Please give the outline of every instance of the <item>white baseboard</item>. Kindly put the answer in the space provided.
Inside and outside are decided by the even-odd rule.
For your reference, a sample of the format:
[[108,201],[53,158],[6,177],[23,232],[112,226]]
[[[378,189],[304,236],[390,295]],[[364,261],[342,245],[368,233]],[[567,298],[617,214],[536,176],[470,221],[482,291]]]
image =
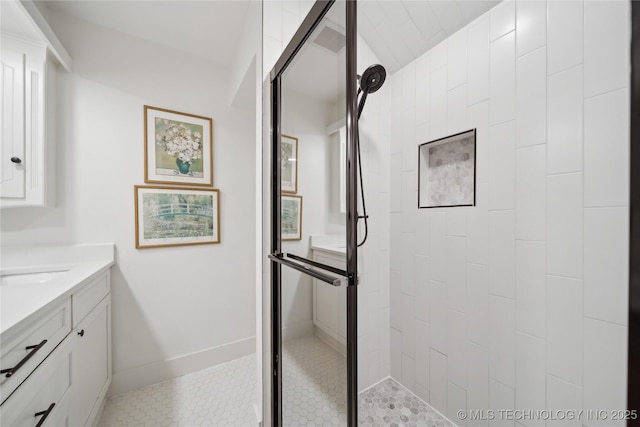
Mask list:
[[260,426],[262,425],[262,415],[260,410],[259,409],[258,404],[254,404],[254,413],[255,411],[257,425]]
[[170,359],[156,362],[118,372],[113,373],[112,383],[108,393],[109,397],[118,395],[177,377],[204,369],[242,357],[256,352],[255,336],[226,344]]
[[102,398],[101,404],[100,404],[96,414],[95,417],[90,425],[92,426],[90,427],[96,427],[98,426],[105,406],[107,400],[104,395]]
[[285,342],[297,338],[313,334],[314,326],[312,320],[308,319],[303,321],[298,321],[293,325],[287,325],[282,328],[282,341]]
[[326,344],[330,347],[335,350],[343,356],[346,357],[346,346],[334,338],[321,328],[314,326],[314,333],[316,337],[317,337]]

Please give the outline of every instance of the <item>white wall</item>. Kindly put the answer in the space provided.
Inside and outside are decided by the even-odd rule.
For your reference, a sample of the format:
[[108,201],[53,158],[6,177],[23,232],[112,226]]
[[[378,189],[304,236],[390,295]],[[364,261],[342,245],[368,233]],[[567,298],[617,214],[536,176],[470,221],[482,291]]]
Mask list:
[[[505,1],[393,75],[391,150],[391,374],[459,425],[466,424],[455,416],[458,409],[582,409],[623,409],[626,403],[629,134],[629,2]],[[477,207],[416,210],[417,144],[477,127]],[[523,419],[522,425],[537,424]]]
[[253,217],[253,221],[255,225],[254,258],[255,315],[256,327],[256,401],[255,407],[257,419],[262,421],[262,379],[263,375],[262,350],[262,263],[263,256],[262,237],[262,128],[257,125],[262,119],[262,17],[262,2],[258,0],[251,0],[243,26],[242,36],[228,71],[230,83],[232,105],[239,107],[248,106],[254,111],[254,185],[255,189],[253,195],[255,199]]
[[[255,187],[255,112],[229,107],[228,70],[181,52],[129,36],[64,15],[51,13],[52,26],[74,59],[74,73],[59,73],[57,90],[58,194],[57,207],[52,209],[17,209],[2,211],[2,237],[3,251],[12,245],[116,242],[117,263],[112,274],[114,378],[111,393],[118,393],[255,352]],[[143,157],[143,108],[145,104],[213,117],[214,185],[221,193],[221,245],[212,245],[136,250],[134,246],[133,185],[144,184]]]

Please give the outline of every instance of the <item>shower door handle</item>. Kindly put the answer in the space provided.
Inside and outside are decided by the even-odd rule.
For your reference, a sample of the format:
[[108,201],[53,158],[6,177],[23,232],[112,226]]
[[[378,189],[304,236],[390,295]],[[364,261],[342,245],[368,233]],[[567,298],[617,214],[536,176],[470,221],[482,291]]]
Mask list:
[[333,267],[325,264],[292,254],[287,253],[286,256],[292,259],[324,270],[340,276],[347,277],[347,271]]
[[315,270],[305,265],[300,264],[283,258],[281,254],[279,255],[269,254],[268,257],[270,260],[280,264],[294,269],[331,285],[338,287],[342,284],[345,279],[335,277]]

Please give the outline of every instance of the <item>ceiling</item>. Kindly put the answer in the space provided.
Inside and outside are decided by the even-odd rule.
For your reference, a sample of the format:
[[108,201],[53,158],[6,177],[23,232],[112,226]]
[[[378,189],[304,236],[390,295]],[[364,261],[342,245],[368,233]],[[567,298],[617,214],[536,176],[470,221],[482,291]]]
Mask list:
[[71,15],[101,26],[190,53],[225,66],[231,64],[235,49],[239,41],[244,27],[244,23],[251,1],[227,1],[215,0],[203,1],[175,0],[171,1],[161,0],[126,1],[120,0],[94,0],[90,1],[44,0],[48,9]]
[[[85,1],[71,0],[45,0],[44,4],[50,9],[72,15],[96,24],[197,55],[226,66],[232,61],[235,47],[241,36],[250,1],[191,0],[145,0],[141,1],[105,0]],[[495,0],[442,0],[438,1],[400,0],[361,0],[358,4],[359,9],[358,24],[360,34],[389,72],[393,73],[415,59],[500,2]]]
[[500,2],[500,1],[469,0],[463,1],[456,0],[436,1],[397,0],[393,1],[368,0],[359,2],[358,31],[362,37],[389,72],[393,73],[419,57],[442,41],[456,32]]
[[[445,1],[389,0],[361,0],[358,4],[358,32],[388,72],[392,74],[413,61],[487,11],[500,1],[484,1],[480,0],[464,1],[449,0]],[[336,53],[318,46],[314,41],[326,26],[344,33],[346,17],[343,8],[334,7],[330,10],[292,62],[287,68],[283,82],[283,89],[291,90],[330,104],[344,98],[345,86],[341,84],[345,66],[344,49]]]

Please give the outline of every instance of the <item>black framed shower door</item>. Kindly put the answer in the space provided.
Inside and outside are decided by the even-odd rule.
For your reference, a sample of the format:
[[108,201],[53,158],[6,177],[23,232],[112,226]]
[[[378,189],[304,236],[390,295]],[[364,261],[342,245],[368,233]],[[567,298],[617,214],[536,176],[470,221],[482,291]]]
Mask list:
[[[283,426],[283,371],[287,369],[283,364],[283,272],[294,271],[302,275],[312,277],[319,286],[345,286],[346,329],[346,425],[354,427],[358,424],[357,355],[357,282],[358,272],[357,249],[357,161],[356,157],[357,117],[357,87],[356,52],[357,39],[356,16],[357,4],[355,0],[317,0],[270,73],[271,116],[270,120],[271,134],[270,149],[271,153],[270,172],[270,253],[268,257],[270,261],[270,371],[269,398],[270,414],[267,421],[273,426]],[[283,88],[286,84],[286,72],[314,31],[332,8],[339,8],[336,15],[344,18],[345,55],[343,67],[344,103],[344,125],[346,129],[346,189],[345,237],[346,247],[345,268],[341,269],[311,260],[304,256],[283,252],[282,237],[282,155],[281,146],[283,111]]]

